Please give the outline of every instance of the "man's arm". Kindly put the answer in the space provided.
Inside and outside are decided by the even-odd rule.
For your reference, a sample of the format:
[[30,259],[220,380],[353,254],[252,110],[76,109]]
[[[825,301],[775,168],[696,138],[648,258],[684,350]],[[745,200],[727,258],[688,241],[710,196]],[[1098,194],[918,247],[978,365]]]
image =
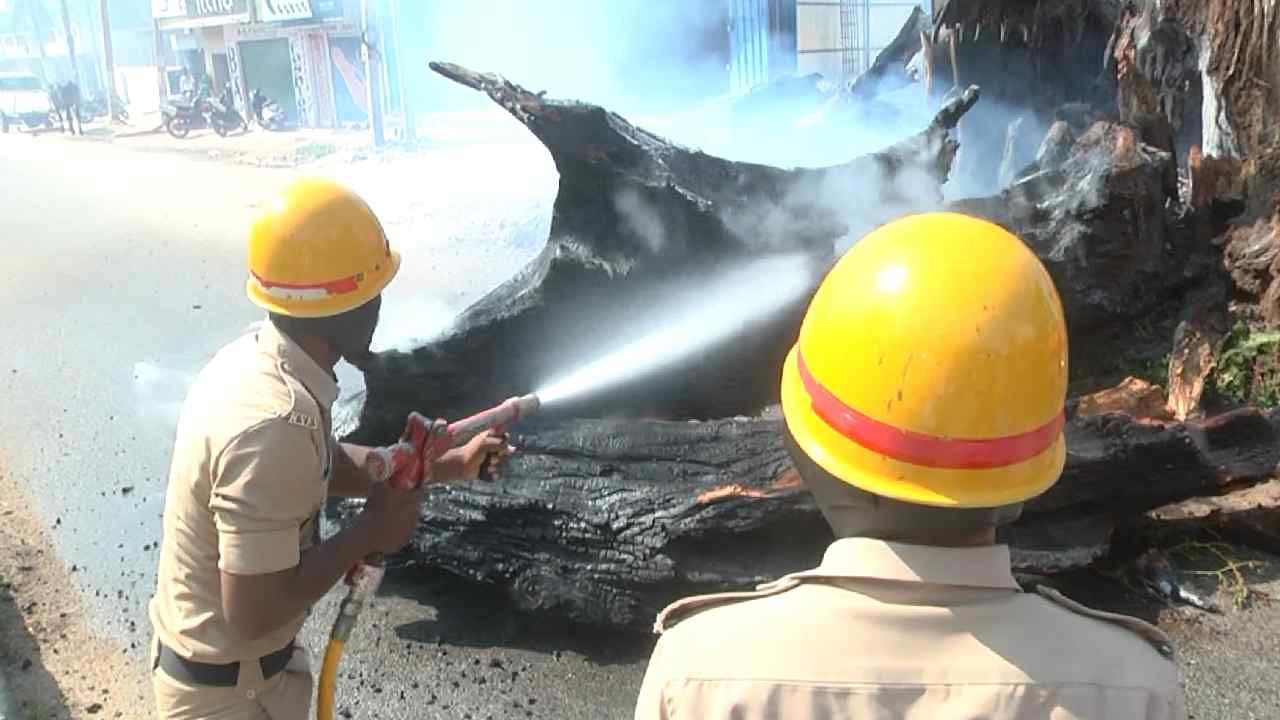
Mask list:
[[312,604],[325,595],[344,573],[373,552],[395,552],[408,543],[419,522],[418,508],[422,491],[403,492],[378,482],[372,485],[369,500],[354,525],[303,554],[295,567],[273,573],[243,574],[221,570],[221,597],[224,616],[231,629],[247,641],[266,635],[302,614]]
[[281,420],[255,425],[231,441],[217,457],[208,504],[217,530],[222,613],[232,631],[245,640],[257,639],[298,617],[348,570],[371,552],[394,552],[408,543],[418,525],[420,493],[396,490],[384,483],[370,484],[368,501],[352,527],[302,554],[299,547],[300,532],[320,501],[322,461],[309,431]]
[[258,575],[243,575],[221,571],[222,609],[228,625],[242,638],[248,640],[264,636],[305,612],[308,607],[325,595],[343,574],[368,554],[372,546],[368,524],[358,520],[356,524],[303,554],[297,567],[278,572]]
[[334,462],[328,493],[330,497],[362,498],[368,496],[371,481],[367,473],[362,470],[367,454],[373,449],[366,446],[344,443],[339,443],[333,454]]

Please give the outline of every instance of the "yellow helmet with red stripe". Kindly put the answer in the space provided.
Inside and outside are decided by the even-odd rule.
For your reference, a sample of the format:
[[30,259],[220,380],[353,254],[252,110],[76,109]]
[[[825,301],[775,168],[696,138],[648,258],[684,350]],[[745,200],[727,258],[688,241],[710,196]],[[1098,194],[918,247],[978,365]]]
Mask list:
[[304,177],[293,182],[263,207],[251,225],[248,246],[247,294],[254,303],[271,312],[294,317],[328,317],[352,310],[373,299],[388,285],[399,269],[400,255],[391,249],[382,227],[372,210],[357,194],[330,180]]
[[1043,264],[1019,239],[993,223],[952,212],[911,216],[883,226],[856,243],[827,275],[808,308],[797,343],[785,362],[781,392],[786,423],[798,446],[820,467],[845,482],[877,495],[920,505],[965,508],[996,507],[1020,502],[1041,493],[1058,479],[1065,461],[1064,410],[1067,386],[1067,333],[1060,299]]

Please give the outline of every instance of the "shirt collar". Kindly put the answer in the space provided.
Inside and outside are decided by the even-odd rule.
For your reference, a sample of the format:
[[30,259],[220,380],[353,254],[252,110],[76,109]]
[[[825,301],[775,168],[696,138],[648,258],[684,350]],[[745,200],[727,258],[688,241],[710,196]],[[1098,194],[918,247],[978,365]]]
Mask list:
[[323,368],[301,347],[268,320],[261,323],[256,334],[258,346],[260,350],[276,358],[282,371],[299,380],[312,394],[325,411],[329,410],[340,394],[336,379],[331,372]]
[[1009,550],[1006,545],[954,548],[914,545],[863,538],[843,538],[829,546],[819,568],[798,575],[811,577],[853,578],[939,585],[1021,590],[1012,575]]

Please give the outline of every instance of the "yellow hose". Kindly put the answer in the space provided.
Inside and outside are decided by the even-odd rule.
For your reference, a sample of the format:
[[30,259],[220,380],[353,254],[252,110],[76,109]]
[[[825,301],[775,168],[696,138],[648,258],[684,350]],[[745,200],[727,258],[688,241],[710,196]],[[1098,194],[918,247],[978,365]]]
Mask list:
[[344,648],[344,643],[340,640],[332,638],[328,641],[318,682],[317,713],[317,720],[333,720],[334,712],[334,701],[339,664]]

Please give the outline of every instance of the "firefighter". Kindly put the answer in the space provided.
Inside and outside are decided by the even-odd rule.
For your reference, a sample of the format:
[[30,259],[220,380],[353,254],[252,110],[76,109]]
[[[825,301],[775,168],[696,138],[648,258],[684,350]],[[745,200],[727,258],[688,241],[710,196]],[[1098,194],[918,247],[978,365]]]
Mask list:
[[915,215],[883,226],[860,241],[830,270],[810,304],[798,338],[784,365],[781,387],[786,443],[796,467],[837,538],[817,568],[788,575],[749,592],[685,598],[660,612],[654,629],[660,634],[637,702],[636,720],[685,717],[784,718],[1023,718],[1175,720],[1186,716],[1170,641],[1160,630],[1133,618],[1090,610],[1047,588],[1024,593],[1011,574],[1009,549],[996,541],[996,528],[1017,519],[1023,503],[1054,485],[1063,468],[1068,343],[1061,302],[1045,268],[1017,237],[987,222],[955,213]]
[[[310,607],[365,555],[404,548],[417,526],[420,492],[402,492],[371,481],[361,468],[369,449],[336,442],[332,434],[332,406],[339,392],[334,369],[340,359],[364,365],[378,319],[381,294],[401,265],[374,214],[357,194],[326,180],[300,179],[267,204],[250,228],[247,295],[269,314],[266,323],[217,352],[189,389],[178,424],[165,507],[157,589],[149,609],[155,636],[152,649],[153,685],[159,717],[167,719],[241,719],[300,720],[309,716],[313,685],[307,653],[295,640]],[[429,463],[430,482],[476,477],[482,463],[512,451],[499,435],[487,433]],[[320,543],[317,514],[328,497],[367,497],[356,523]]]

